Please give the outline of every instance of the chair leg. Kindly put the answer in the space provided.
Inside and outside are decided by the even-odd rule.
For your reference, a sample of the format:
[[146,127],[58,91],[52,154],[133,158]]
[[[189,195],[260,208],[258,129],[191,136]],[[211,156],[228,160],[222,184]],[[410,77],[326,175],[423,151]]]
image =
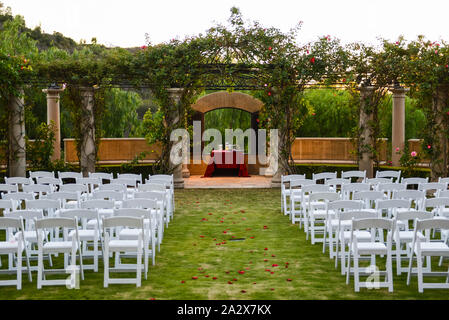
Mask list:
[[17,290],[21,290],[22,286],[22,254],[23,253],[19,252],[17,254]]
[[407,279],[407,286],[411,285],[410,284],[412,269],[413,261],[413,257],[414,253],[413,248],[409,258],[409,263]]
[[387,255],[387,264],[386,268],[387,270],[388,284],[389,292],[393,292],[393,278],[392,261],[392,255],[390,251]]
[[346,279],[346,284],[349,285],[350,275],[350,271],[349,273],[351,266],[351,251],[349,251],[348,256],[347,264]]
[[401,245],[399,241],[397,244],[396,242],[396,259],[397,275],[401,275],[401,267],[402,269],[401,263],[402,265],[401,256]]
[[104,288],[106,288],[108,287],[109,279],[109,251],[107,246],[105,246],[104,253],[103,253],[104,271]]
[[140,287],[141,285],[141,276],[142,272],[141,267],[142,254],[141,250],[138,250],[137,255],[137,265],[136,272],[137,270],[136,279],[136,287]]
[[[359,267],[358,254],[356,253],[354,253],[354,280],[355,292],[359,292],[360,291],[359,278]],[[350,270],[348,267],[348,272],[349,274]]]
[[341,241],[340,257],[341,261],[341,274],[344,275],[346,270],[345,264],[345,257],[346,253],[345,251],[346,247],[346,243],[343,241]]
[[98,254],[99,256],[98,247],[98,240],[96,237],[94,240],[94,253],[93,251],[94,257],[94,272],[98,272]]
[[41,289],[42,288],[43,274],[44,270],[43,261],[43,253],[40,251],[39,250],[38,257],[38,267],[37,284],[37,289]]
[[421,293],[423,293],[423,269],[422,271],[423,263],[422,258],[420,254],[418,254],[417,257],[418,278],[418,291]]

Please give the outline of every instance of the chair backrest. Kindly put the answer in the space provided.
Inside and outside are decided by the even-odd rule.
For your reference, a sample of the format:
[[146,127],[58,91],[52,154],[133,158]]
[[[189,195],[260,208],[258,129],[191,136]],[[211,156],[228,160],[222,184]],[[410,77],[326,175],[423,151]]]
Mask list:
[[155,200],[164,201],[166,198],[165,192],[155,191],[148,191],[146,192],[137,192],[134,194],[134,198],[137,199],[151,199]]
[[[299,174],[296,174],[292,175],[282,175],[281,178],[281,182],[283,183],[287,183],[294,179],[306,179],[306,175]],[[151,179],[153,177],[150,177],[150,181]]]
[[86,185],[80,184],[63,184],[65,185],[61,185],[59,190],[62,192],[76,192],[83,193],[88,192],[88,188]]
[[385,195],[383,192],[379,191],[363,191],[359,192],[354,192],[353,196],[353,200],[359,200],[372,201],[385,199]]
[[153,209],[157,209],[158,205],[157,204],[157,200],[153,199],[146,199],[142,198],[140,199],[132,199],[123,201],[122,207],[125,208],[134,208]]
[[325,172],[321,173],[316,173],[318,174],[313,173],[312,178],[315,182],[322,180],[325,182],[330,179],[336,179],[337,177],[337,172]]
[[49,193],[53,192],[52,187],[49,185],[33,184],[31,185],[24,185],[23,187],[23,191],[29,193],[39,193],[40,195],[44,193],[48,194]]
[[31,178],[19,177],[5,177],[5,182],[6,184],[19,185],[26,185],[33,184],[34,182]]
[[12,200],[0,200],[0,209],[3,209],[9,212],[15,208],[14,204]]
[[291,179],[290,182],[290,189],[298,188],[302,188],[303,186],[310,185],[314,185],[315,183],[315,181],[308,179]]
[[43,212],[44,211],[35,209],[33,210],[14,210],[8,213],[9,212],[5,212],[4,215],[6,217],[11,217],[20,218],[20,217],[26,220],[33,220],[36,218],[40,219],[43,218]]
[[123,192],[113,191],[103,190],[99,190],[101,191],[94,191],[92,195],[92,198],[95,199],[106,199],[118,201],[122,201],[125,199],[125,195]]
[[442,183],[448,185],[449,183],[449,177],[440,177],[438,183]]
[[366,170],[364,171],[350,171],[342,172],[341,177],[344,179],[348,179],[354,178],[363,179],[362,183],[366,178]]
[[115,202],[112,200],[106,200],[97,199],[93,200],[89,200],[81,202],[81,208],[84,209],[113,209],[115,206]]
[[56,192],[49,194],[45,197],[46,199],[57,200],[65,201],[70,200],[79,200],[79,194],[76,192],[65,192],[59,191],[61,192]]
[[151,179],[146,181],[146,184],[140,184],[137,186],[143,185],[147,185],[156,184],[163,185],[167,188],[171,189],[172,187],[171,182],[167,180]]
[[355,219],[355,217],[352,221],[352,230],[371,229],[379,229],[391,231],[393,230],[395,225],[395,221],[391,219],[375,218],[369,218]]
[[340,195],[338,193],[334,192],[316,192],[309,195],[309,204],[313,201],[321,201],[323,200],[327,202],[330,201],[335,201],[340,199]]
[[371,189],[371,187],[369,184],[365,183],[348,183],[350,184],[345,184],[341,186],[341,192],[345,197],[345,198],[349,199],[349,195],[355,192],[368,191],[372,190]]
[[96,210],[84,209],[71,209],[67,210],[64,210],[64,211],[60,213],[60,216],[64,218],[69,218],[88,219],[95,219],[99,216],[98,215]]
[[381,210],[385,209],[402,208],[410,209],[411,204],[411,200],[401,199],[388,199],[386,200],[378,200],[376,204],[377,209]]
[[396,199],[412,199],[414,200],[423,199],[425,198],[425,194],[423,191],[415,190],[401,190],[393,193],[393,198]]
[[439,192],[439,197],[449,197],[449,190],[443,190]]
[[424,209],[430,208],[434,208],[439,209],[449,206],[449,198],[445,197],[437,197],[439,198],[435,198],[425,199],[424,205]]
[[394,178],[396,183],[399,183],[400,181],[401,174],[401,170],[397,171],[377,171],[376,174],[376,178]]
[[399,221],[407,221],[419,219],[421,220],[425,219],[429,219],[433,217],[433,213],[426,211],[420,211],[411,210],[407,211],[400,211],[396,213],[396,219]]
[[34,172],[29,172],[30,178],[36,178],[34,179],[46,177],[49,178],[55,178],[55,172],[43,171],[36,171]]
[[140,183],[144,182],[143,181],[142,178],[142,174],[118,174],[117,177],[119,179],[123,179],[134,180]]
[[369,178],[365,180],[365,184],[366,183],[372,186],[376,186],[376,187],[381,184],[384,184],[393,183],[392,178]]
[[302,187],[303,193],[324,192],[330,192],[330,186],[326,185],[322,185],[314,184],[312,185],[305,185]]
[[402,184],[394,183],[387,183],[385,184],[381,184],[378,186],[378,190],[381,191],[386,191],[390,192],[393,191],[397,191],[406,190],[406,186]]
[[350,179],[336,178],[334,179],[328,179],[325,184],[330,186],[334,188],[337,188],[335,187],[340,186],[351,183],[351,181]]
[[355,219],[364,219],[377,218],[378,216],[378,214],[377,213],[360,210],[356,210],[352,211],[344,211],[339,214],[339,220],[345,221]]
[[425,183],[419,184],[418,190],[423,191],[434,190],[438,191],[447,189],[447,185],[443,183],[431,182],[429,183]]
[[146,218],[150,218],[150,211],[145,209],[139,208],[126,208],[122,209],[115,209],[114,212],[114,216],[119,217],[138,217],[136,218],[143,217],[144,219]]
[[364,206],[364,202],[359,200],[338,200],[336,201],[330,202],[327,207],[329,211],[330,210],[338,211],[345,210],[351,210],[358,211],[362,210]]
[[41,177],[37,178],[37,184],[42,185],[49,185],[58,186],[63,184],[61,179],[60,178],[44,177]]
[[23,222],[20,218],[8,217],[0,217],[0,229],[4,229],[9,228],[19,229],[19,231],[22,231],[23,229]]
[[423,184],[428,183],[429,178],[413,177],[411,178],[402,178],[401,180],[401,184],[405,184],[407,188],[410,185],[416,185],[418,188],[419,184]]
[[97,178],[101,180],[101,181],[106,180],[110,182],[111,181],[114,179],[113,173],[105,173],[98,172],[94,173],[89,173],[89,178]]
[[7,193],[14,192],[18,192],[18,185],[1,184],[0,185],[0,193],[4,192]]
[[124,185],[128,187],[134,187],[134,188],[138,185],[136,184],[140,181],[134,179],[118,178],[111,181],[111,184],[120,184]]
[[82,173],[78,172],[59,172],[58,170],[58,177],[61,179],[72,179],[76,180],[77,178],[81,178],[83,177]]
[[38,230],[43,229],[64,228],[70,228],[77,229],[77,222],[75,218],[63,218],[59,217],[57,218],[50,218],[36,219],[35,222],[35,228]]
[[131,217],[122,217],[115,216],[111,217],[103,217],[103,227],[104,229],[108,228],[125,227],[134,228],[138,228],[143,229],[143,218]]
[[89,185],[91,186],[100,185],[102,184],[102,180],[100,178],[96,178],[91,177],[87,178],[76,178],[76,184]]
[[435,218],[431,219],[421,220],[420,219],[416,220],[415,230],[417,231],[430,230],[434,229],[447,230],[449,229],[449,219],[439,218],[441,219]]
[[174,182],[174,180],[173,175],[152,175],[154,176],[149,176],[148,180],[147,178],[145,182],[146,183],[150,182],[148,181],[157,180],[162,180],[170,182],[173,186]]
[[14,200],[18,201],[27,200],[34,200],[35,198],[33,193],[21,192],[17,192],[15,193],[11,193],[3,194],[2,199],[5,200]]
[[121,192],[126,192],[127,190],[126,185],[122,184],[119,184],[112,183],[108,184],[104,184],[99,186],[99,190],[102,191],[107,191],[105,190]]
[[40,199],[38,200],[26,200],[26,209],[44,209],[42,210],[51,209],[60,209],[61,207],[61,202],[57,200],[45,199]]
[[165,191],[166,189],[166,185],[162,184],[152,183],[148,183],[150,184],[139,184],[138,189],[139,192],[154,191]]

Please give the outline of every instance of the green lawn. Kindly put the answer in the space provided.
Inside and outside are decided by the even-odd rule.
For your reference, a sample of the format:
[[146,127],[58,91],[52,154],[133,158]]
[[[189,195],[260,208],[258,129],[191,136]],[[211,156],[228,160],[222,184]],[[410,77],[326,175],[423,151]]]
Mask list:
[[[18,291],[13,287],[0,287],[0,299],[158,299],[214,300],[247,299],[373,299],[449,299],[449,290],[426,290],[424,294],[418,294],[416,277],[412,279],[411,287],[406,286],[406,275],[394,276],[394,293],[388,293],[387,289],[368,290],[362,288],[360,293],[354,293],[353,282],[348,286],[327,255],[322,254],[322,244],[312,245],[305,238],[305,233],[280,212],[280,190],[255,190],[247,189],[242,190],[186,190],[176,191],[176,209],[175,218],[166,230],[164,241],[156,258],[156,265],[150,267],[148,280],[143,280],[141,289],[131,285],[110,285],[108,289],[103,288],[103,266],[100,261],[100,272],[85,271],[85,280],[81,282],[80,290],[70,290],[63,287],[54,286],[36,290],[36,272],[31,284],[24,275],[23,290]],[[230,241],[234,238],[245,238],[245,241]]]

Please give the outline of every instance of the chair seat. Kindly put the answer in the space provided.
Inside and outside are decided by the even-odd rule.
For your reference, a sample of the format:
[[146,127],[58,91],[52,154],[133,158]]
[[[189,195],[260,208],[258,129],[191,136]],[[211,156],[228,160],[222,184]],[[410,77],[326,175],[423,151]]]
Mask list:
[[[43,245],[43,252],[48,252],[46,253],[53,252],[61,252],[70,253],[72,250],[72,241],[50,241],[52,242],[48,242]],[[75,246],[77,247],[76,243]]]
[[[386,254],[387,252],[387,248],[385,244],[384,243],[376,242],[364,242],[360,243],[357,243],[357,250],[359,254]],[[353,246],[352,250],[355,251],[355,244],[353,244]]]
[[[330,221],[330,225],[332,229],[337,229],[339,225],[339,221],[341,221],[337,219],[333,219],[331,220]],[[351,227],[352,223],[352,221],[350,220],[344,220],[342,221],[341,222],[341,227],[345,228],[350,227]]]
[[[421,242],[420,246],[421,248],[421,254],[427,256],[449,256],[449,248],[445,243],[441,242]],[[417,252],[417,244],[415,244],[415,252]],[[412,246],[411,242],[408,246]]]
[[109,250],[114,251],[124,251],[137,250],[138,248],[138,240],[111,240],[109,243]]
[[16,253],[18,249],[18,243],[17,241],[13,242],[9,242],[3,241],[5,242],[0,242],[0,252],[3,253]]
[[[142,233],[141,230],[135,229],[122,229],[119,233],[119,239],[122,240],[137,240],[137,237]],[[151,234],[148,230],[144,230],[145,234],[145,236],[147,236]]]

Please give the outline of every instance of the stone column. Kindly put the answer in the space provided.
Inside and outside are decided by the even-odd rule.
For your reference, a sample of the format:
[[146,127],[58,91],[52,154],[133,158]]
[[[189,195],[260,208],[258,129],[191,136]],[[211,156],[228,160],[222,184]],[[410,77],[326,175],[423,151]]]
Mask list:
[[373,178],[373,154],[370,149],[373,145],[371,130],[369,123],[372,119],[372,114],[367,113],[365,109],[370,104],[371,97],[374,92],[375,88],[371,86],[362,87],[360,89],[360,97],[361,101],[360,108],[360,114],[359,125],[360,131],[359,152],[360,156],[359,161],[359,170],[362,171],[366,170],[366,174],[367,178]]
[[395,86],[392,90],[393,95],[392,116],[392,162],[393,166],[399,166],[400,162],[401,154],[396,151],[398,149],[402,152],[405,146],[405,96],[409,89],[398,86]]
[[95,172],[96,156],[95,131],[94,106],[94,88],[90,87],[81,87],[80,90],[82,105],[80,106],[82,110],[82,115],[80,121],[82,135],[80,143],[81,144],[80,153],[80,167],[84,177],[88,177],[89,172]]
[[[184,187],[183,169],[182,165],[179,165],[173,168],[171,163],[170,161],[170,166],[173,170],[174,180],[174,187],[177,189],[183,189]],[[171,99],[175,106],[179,104],[182,92],[183,89],[179,88],[169,88],[171,89],[167,89]],[[181,125],[180,120],[180,116],[179,111],[177,108],[173,108],[173,110],[174,114],[170,116],[166,116],[166,119],[172,119],[172,124],[177,124]]]
[[26,177],[26,154],[25,131],[25,114],[23,94],[23,90],[20,91],[22,97],[10,96],[8,105],[9,111],[9,118],[8,137],[9,141],[8,174],[9,177]]
[[55,135],[55,139],[53,147],[53,153],[50,161],[60,160],[61,156],[61,151],[60,116],[60,93],[64,91],[64,89],[54,88],[50,87],[50,88],[42,90],[46,94],[47,98],[47,123],[49,126],[53,120],[55,127],[54,133]]

